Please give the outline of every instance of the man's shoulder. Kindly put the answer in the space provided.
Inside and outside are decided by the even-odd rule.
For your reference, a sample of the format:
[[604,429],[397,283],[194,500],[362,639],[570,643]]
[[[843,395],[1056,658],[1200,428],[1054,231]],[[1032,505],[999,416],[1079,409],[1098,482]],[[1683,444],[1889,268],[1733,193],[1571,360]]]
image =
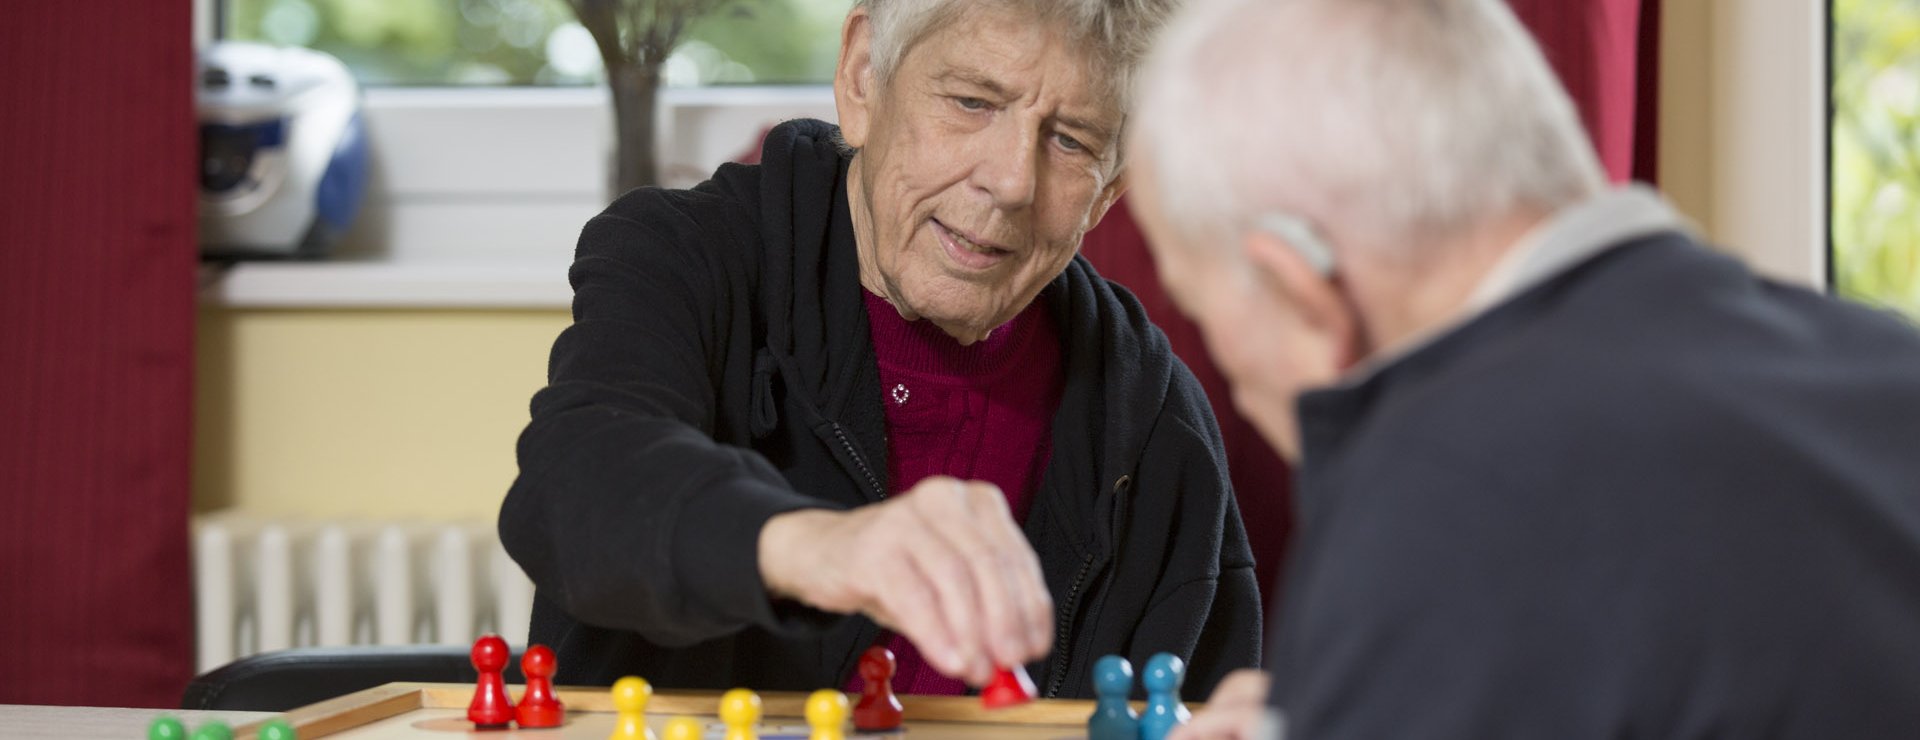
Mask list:
[[1884,314],[1755,277],[1728,259],[1669,241],[1617,253],[1494,311],[1473,328],[1390,372],[1372,388],[1363,445],[1371,456],[1414,447],[1445,450],[1461,467],[1510,476],[1531,469],[1578,487],[1583,479],[1612,480],[1616,471],[1658,471],[1679,480],[1725,478],[1710,461],[1717,455],[1755,457],[1744,469],[1813,474],[1820,466],[1838,466],[1818,440],[1848,439],[1874,449],[1891,439],[1920,434],[1920,334]]
[[[1473,395],[1525,395],[1537,403],[1585,405],[1621,403],[1662,388],[1700,398],[1753,370],[1784,366],[1829,369],[1828,377],[1874,364],[1907,364],[1920,371],[1920,336],[1912,325],[1889,314],[1754,275],[1742,265],[1683,236],[1671,234],[1625,244],[1490,311],[1410,360],[1415,376]],[[1785,375],[1753,375],[1748,381],[1791,383],[1802,378]]]

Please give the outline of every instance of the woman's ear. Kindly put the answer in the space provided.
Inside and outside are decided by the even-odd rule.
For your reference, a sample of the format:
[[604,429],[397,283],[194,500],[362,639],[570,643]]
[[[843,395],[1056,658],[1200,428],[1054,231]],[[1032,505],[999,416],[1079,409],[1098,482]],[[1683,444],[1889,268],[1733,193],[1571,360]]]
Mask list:
[[1121,197],[1127,189],[1128,182],[1125,172],[1122,171],[1102,189],[1092,207],[1087,223],[1088,230],[1099,224],[1110,209]]
[[850,146],[856,149],[863,147],[869,132],[871,110],[876,83],[872,61],[871,44],[872,21],[866,6],[858,6],[850,11],[843,25],[840,54],[834,80],[834,94],[842,138]]

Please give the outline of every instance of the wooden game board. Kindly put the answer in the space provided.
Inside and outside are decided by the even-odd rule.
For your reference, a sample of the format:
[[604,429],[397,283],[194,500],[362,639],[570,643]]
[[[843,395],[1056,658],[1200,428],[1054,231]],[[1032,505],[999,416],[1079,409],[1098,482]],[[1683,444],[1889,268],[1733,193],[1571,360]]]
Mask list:
[[[555,729],[475,732],[464,713],[474,689],[468,684],[391,683],[294,710],[285,716],[303,740],[330,738],[365,740],[430,740],[434,738],[546,738],[554,740],[602,740],[610,734],[616,717],[607,688],[556,688],[556,693],[567,709],[566,725]],[[907,740],[1060,740],[1083,737],[1094,702],[1077,700],[1037,700],[1029,704],[990,712],[981,708],[978,697],[902,696],[906,733],[858,737],[898,737]],[[719,692],[681,692],[658,690],[648,705],[648,721],[657,734],[672,716],[691,716],[708,723],[708,737],[719,738],[724,730],[716,718]],[[802,713],[805,693],[764,692],[760,740],[808,737]],[[253,738],[259,723],[236,727],[236,738]],[[511,688],[517,701],[521,687]]]

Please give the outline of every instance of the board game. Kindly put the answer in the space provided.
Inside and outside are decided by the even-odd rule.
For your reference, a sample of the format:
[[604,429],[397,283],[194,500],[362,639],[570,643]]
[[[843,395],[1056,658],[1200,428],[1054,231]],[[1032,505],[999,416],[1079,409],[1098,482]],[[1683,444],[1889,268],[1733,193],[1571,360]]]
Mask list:
[[[566,707],[564,725],[554,729],[476,730],[465,714],[475,690],[472,684],[392,683],[293,710],[285,716],[302,740],[333,738],[344,740],[427,740],[451,738],[543,738],[551,740],[604,740],[612,733],[617,716],[607,688],[558,687],[553,691]],[[875,738],[898,737],[913,740],[1064,740],[1084,737],[1094,701],[1041,699],[1017,706],[993,710],[984,709],[978,696],[902,696],[904,725],[893,733],[849,733],[849,737]],[[720,692],[659,691],[653,695],[645,710],[648,724],[657,735],[674,716],[694,717],[704,725],[703,737],[722,738],[726,730],[717,717]],[[802,717],[806,693],[769,692],[762,694],[763,719],[755,725],[759,740],[806,740],[809,731]],[[237,738],[254,738],[262,722],[235,727]],[[517,701],[524,690],[516,686],[512,692]]]

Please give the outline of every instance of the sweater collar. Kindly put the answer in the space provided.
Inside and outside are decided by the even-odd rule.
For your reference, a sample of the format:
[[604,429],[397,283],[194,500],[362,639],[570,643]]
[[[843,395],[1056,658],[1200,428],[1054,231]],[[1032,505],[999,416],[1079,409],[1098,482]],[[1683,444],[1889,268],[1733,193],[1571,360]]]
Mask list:
[[1486,313],[1612,249],[1644,237],[1666,232],[1678,232],[1692,237],[1692,228],[1656,190],[1636,183],[1610,191],[1558,212],[1523,235],[1481,280],[1469,296],[1460,315],[1417,336],[1395,349],[1362,363],[1329,387],[1334,389],[1359,387],[1381,372],[1464,327]]
[[1007,323],[994,329],[984,338],[970,345],[961,345],[928,319],[909,321],[901,316],[896,308],[882,297],[862,289],[876,357],[882,367],[915,375],[961,380],[971,383],[990,382],[1015,368],[1037,330],[1039,322],[1047,318],[1044,296],[1039,296]]

